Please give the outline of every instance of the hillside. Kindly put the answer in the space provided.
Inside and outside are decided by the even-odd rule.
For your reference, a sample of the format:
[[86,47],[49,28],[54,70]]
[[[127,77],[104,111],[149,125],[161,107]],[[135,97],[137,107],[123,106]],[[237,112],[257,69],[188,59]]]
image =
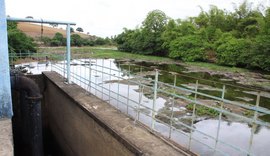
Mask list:
[[[34,24],[23,22],[19,22],[18,25],[18,29],[19,29],[25,33],[29,36],[34,37],[32,38],[37,38],[41,36],[41,25],[39,24]],[[55,33],[59,32],[59,33],[63,34],[64,37],[66,37],[66,30],[61,28],[56,28],[50,27],[47,25],[43,25],[43,36],[44,36],[52,38],[55,34]],[[82,33],[75,32],[75,34],[79,34],[82,38],[93,38],[94,36],[89,35]]]

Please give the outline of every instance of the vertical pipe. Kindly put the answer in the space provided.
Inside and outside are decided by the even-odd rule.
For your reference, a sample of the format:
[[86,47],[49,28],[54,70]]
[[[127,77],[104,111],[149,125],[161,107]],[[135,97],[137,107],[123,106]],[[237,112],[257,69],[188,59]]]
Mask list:
[[96,57],[96,65],[95,63],[96,67],[95,70],[96,68],[95,74],[96,72],[95,79],[95,96],[97,96],[97,83],[98,73],[97,69],[98,63],[98,59]]
[[254,123],[253,121],[252,125],[251,134],[249,142],[249,146],[248,153],[249,151],[248,155],[251,155],[251,152],[253,143],[253,139],[256,128],[256,126],[257,126],[255,122],[257,119],[258,115],[257,108],[259,107],[260,99],[260,91],[257,95],[256,104],[256,108],[253,118]]
[[110,83],[109,84],[109,103],[110,105],[111,97],[111,83],[112,85],[111,80],[111,59],[110,61],[110,65],[109,78]]
[[134,125],[135,124],[137,119],[139,121],[140,120],[139,115],[140,117],[140,110],[142,98],[143,93],[143,89],[144,89],[142,84],[141,83],[141,78],[140,77],[142,74],[142,66],[140,66],[140,76],[137,78],[139,78],[139,102],[137,108],[138,106],[137,110],[136,117],[134,121]]
[[63,76],[65,79],[66,75],[66,60],[65,62],[66,58],[66,54],[62,54],[64,55],[63,58],[64,56],[63,65]]
[[24,107],[28,107],[29,111],[29,114],[26,115],[29,117],[29,121],[27,122],[31,122],[29,124],[30,127],[27,127],[31,134],[30,137],[31,143],[30,141],[31,147],[31,155],[36,156],[43,156],[43,143],[42,132],[42,128],[41,109],[41,98],[36,98],[26,97],[27,103],[29,105]]
[[101,96],[102,98],[101,99],[103,100],[103,89],[104,85],[103,87],[104,75],[104,59],[102,59],[102,72],[101,76],[102,74],[101,79],[101,85],[102,89],[101,87],[102,92],[101,90],[102,95]]
[[172,106],[171,110],[170,123],[169,138],[171,138],[172,128],[173,124],[172,126],[173,122],[174,110],[175,101],[175,97],[176,91],[175,92],[176,82],[176,75],[174,75],[174,84],[173,95],[174,93],[173,97]]
[[86,91],[87,89],[87,68],[86,63],[87,65],[86,60],[85,58],[83,64],[84,62],[84,67],[83,65],[84,69],[84,78],[86,79],[82,80],[85,82],[83,82],[85,86]]
[[[196,80],[195,91],[194,99],[195,103],[193,105],[192,118],[191,125],[192,129],[194,125],[194,121],[196,117],[196,113],[195,115],[196,111],[196,107],[197,103],[196,104],[197,98],[198,87],[199,83],[198,85],[198,80]],[[191,143],[193,132],[194,131],[190,130],[189,143],[188,149],[190,150],[191,148]]]
[[91,71],[92,73],[91,68],[91,58],[89,58],[89,93],[91,93],[91,82],[92,84],[91,80],[92,82],[91,77]]
[[70,46],[70,24],[67,24],[66,31],[67,43],[66,48],[67,46],[66,53],[67,67],[67,81],[70,85],[71,82],[70,77],[70,58],[71,60],[70,55],[71,55]]
[[117,108],[119,108],[119,93],[120,89],[119,85],[120,81],[120,70],[121,72],[120,68],[120,64],[119,62],[118,71],[118,83],[117,96]]
[[[216,151],[217,146],[219,138],[220,127],[222,116],[222,112],[220,112],[219,115],[219,120],[218,124],[216,137],[214,150]],[[222,110],[223,109],[224,101],[223,102],[225,95],[225,85],[223,85],[222,94],[222,98],[221,96],[222,99],[220,109]]]
[[127,95],[128,93],[127,97],[128,95],[127,100],[127,115],[128,113],[129,107],[130,93],[130,65],[129,63],[128,76],[128,90]]
[[[79,78],[79,83],[81,87],[82,85],[82,78],[83,80],[82,73],[82,61],[79,59],[78,58],[80,65],[78,66],[80,71],[80,75],[78,76]],[[77,73],[76,72],[76,74],[77,74]]]
[[156,68],[155,74],[154,89],[153,87],[154,94],[153,101],[152,116],[152,120],[151,127],[153,131],[155,127],[155,110],[156,112],[155,108],[156,110],[156,105],[157,91],[158,79],[158,75],[159,73],[157,69]]
[[11,118],[13,114],[12,109],[11,90],[10,80],[9,61],[8,48],[7,29],[7,25],[5,9],[5,0],[0,0],[0,47],[0,94],[0,118],[5,117]]

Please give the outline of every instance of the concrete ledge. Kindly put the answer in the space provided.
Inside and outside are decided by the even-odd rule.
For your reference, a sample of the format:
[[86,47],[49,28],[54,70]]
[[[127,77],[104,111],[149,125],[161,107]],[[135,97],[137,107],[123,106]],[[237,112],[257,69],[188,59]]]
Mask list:
[[0,156],[13,156],[14,151],[13,147],[13,143],[12,126],[11,119],[7,119],[3,118],[5,119],[0,119]]
[[65,150],[71,154],[65,153],[68,155],[148,155],[173,156],[190,155],[191,153],[179,148],[175,146],[172,146],[148,131],[143,127],[139,125],[134,125],[132,120],[124,114],[120,112],[110,105],[94,96],[95,95],[87,95],[84,89],[74,84],[66,84],[61,76],[53,72],[44,72],[46,85],[45,98],[45,105],[49,118],[49,125],[57,139]]

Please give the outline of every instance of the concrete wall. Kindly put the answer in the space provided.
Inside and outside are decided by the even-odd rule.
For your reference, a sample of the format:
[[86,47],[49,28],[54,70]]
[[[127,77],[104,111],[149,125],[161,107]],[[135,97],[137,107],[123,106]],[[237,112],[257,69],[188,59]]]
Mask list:
[[12,156],[14,155],[13,150],[13,143],[12,126],[11,119],[5,118],[0,118],[0,156]]
[[74,84],[69,85],[65,83],[62,77],[55,73],[51,72],[43,72],[45,85],[44,96],[44,106],[48,124],[55,138],[60,145],[62,149],[67,156],[88,156],[109,156],[148,155],[160,155],[164,156],[169,155],[171,156],[176,155],[185,155],[186,152],[174,146],[168,144],[139,125],[134,125],[132,120],[111,106],[92,95],[88,95],[82,88]]

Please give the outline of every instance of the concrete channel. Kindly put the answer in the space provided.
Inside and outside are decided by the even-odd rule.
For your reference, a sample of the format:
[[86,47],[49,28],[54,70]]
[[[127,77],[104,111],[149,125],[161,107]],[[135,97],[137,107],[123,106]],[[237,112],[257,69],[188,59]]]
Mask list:
[[140,155],[154,155],[167,156],[196,155],[183,147],[172,142],[167,141],[157,134],[147,129],[142,125],[138,124],[134,124],[133,120],[110,105],[91,94],[86,93],[84,89],[75,84],[67,84],[62,76],[54,72],[43,72],[43,74],[30,76],[39,86],[43,94],[42,109],[43,129],[50,130],[55,141],[64,155],[71,156],[75,155],[80,156],[94,155],[98,156],[107,155],[115,156]]

